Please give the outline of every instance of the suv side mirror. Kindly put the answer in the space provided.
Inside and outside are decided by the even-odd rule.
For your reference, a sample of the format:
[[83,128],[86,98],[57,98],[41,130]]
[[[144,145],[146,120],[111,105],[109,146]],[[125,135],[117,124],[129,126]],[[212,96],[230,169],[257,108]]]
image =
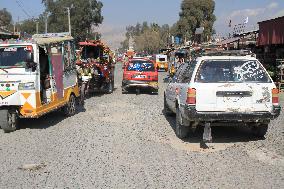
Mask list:
[[31,63],[29,62],[33,62],[33,53],[31,52],[27,52],[26,58],[26,62]]

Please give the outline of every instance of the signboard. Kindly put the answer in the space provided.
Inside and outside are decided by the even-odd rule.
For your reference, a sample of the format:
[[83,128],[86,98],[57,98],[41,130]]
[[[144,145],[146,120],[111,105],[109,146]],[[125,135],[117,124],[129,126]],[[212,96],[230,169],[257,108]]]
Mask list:
[[173,36],[171,36],[171,43],[174,44],[175,42],[175,37]]
[[175,38],[175,44],[180,44],[181,42],[181,38],[177,36]]

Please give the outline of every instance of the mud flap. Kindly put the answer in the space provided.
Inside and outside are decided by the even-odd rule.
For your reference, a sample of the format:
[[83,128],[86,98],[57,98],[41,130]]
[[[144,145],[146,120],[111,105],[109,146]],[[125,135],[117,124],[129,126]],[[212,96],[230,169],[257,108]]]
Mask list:
[[204,143],[209,142],[211,143],[212,141],[211,126],[211,124],[209,123],[205,123],[203,135],[203,142],[206,142]]

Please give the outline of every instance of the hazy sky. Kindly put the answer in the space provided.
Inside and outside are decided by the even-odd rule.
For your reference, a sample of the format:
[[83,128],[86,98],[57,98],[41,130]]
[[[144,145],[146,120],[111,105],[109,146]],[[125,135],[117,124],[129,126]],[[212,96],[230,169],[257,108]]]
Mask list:
[[[104,20],[103,24],[99,30],[103,33],[105,39],[110,43],[116,46],[122,39],[125,26],[145,21],[171,25],[178,20],[179,16],[181,0],[100,0],[104,3],[103,12]],[[217,20],[214,27],[219,34],[226,35],[229,31],[228,24],[230,19],[232,20],[232,24],[242,23],[245,18],[249,16],[249,21],[248,25],[252,28],[256,27],[258,22],[263,20],[280,16],[284,16],[284,0],[215,0],[216,4],[215,13]],[[23,20],[29,17],[36,16],[44,10],[41,0],[0,0],[0,8],[7,8],[12,14],[15,21],[18,19]]]

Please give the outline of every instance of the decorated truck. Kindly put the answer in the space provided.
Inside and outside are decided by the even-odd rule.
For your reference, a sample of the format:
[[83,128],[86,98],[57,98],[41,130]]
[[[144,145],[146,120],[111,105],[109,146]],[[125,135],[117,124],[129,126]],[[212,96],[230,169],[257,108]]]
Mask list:
[[113,55],[109,47],[105,45],[102,41],[98,40],[87,40],[89,41],[79,42],[79,49],[77,52],[77,59],[76,63],[77,67],[78,79],[80,88],[80,92],[83,99],[87,93],[98,92],[112,93],[114,88],[114,68]]

